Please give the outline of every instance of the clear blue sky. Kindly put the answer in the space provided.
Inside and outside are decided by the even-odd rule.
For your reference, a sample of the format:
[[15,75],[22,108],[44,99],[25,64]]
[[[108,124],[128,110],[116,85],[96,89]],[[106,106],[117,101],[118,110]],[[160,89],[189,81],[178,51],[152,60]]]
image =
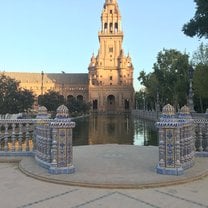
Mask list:
[[[96,54],[99,47],[98,36],[98,32],[101,26],[100,17],[103,6],[105,0],[0,0],[0,71],[41,72],[42,70],[46,73],[59,73],[64,70],[67,73],[87,73],[90,59],[93,52]],[[191,55],[198,47],[200,43],[199,39],[195,38],[190,38],[184,35],[181,30],[184,23],[194,16],[195,10],[194,0],[118,0],[119,5],[122,17],[122,22],[124,34],[124,41],[123,46],[125,53],[130,53],[134,66],[134,82],[135,90],[138,90],[139,86],[137,78],[141,70],[148,72],[152,71],[152,67],[156,60],[157,53],[164,48],[181,50],[181,53],[185,51]]]

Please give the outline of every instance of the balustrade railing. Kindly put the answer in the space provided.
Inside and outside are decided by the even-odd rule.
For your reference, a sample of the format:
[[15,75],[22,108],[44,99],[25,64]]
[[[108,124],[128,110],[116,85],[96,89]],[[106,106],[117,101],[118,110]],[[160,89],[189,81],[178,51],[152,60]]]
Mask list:
[[194,119],[195,133],[194,137],[195,139],[195,145],[196,155],[199,156],[204,156],[208,157],[208,119],[204,119],[206,118],[202,119]]
[[[208,157],[208,108],[205,114],[201,113],[193,113],[191,114],[194,121],[193,134],[195,141],[195,145],[196,155],[199,156],[204,156]],[[137,116],[142,119],[157,121],[161,113],[159,112],[153,111],[137,110],[133,110],[132,113],[133,115]]]
[[35,156],[36,158],[44,163],[50,163],[51,161],[51,149],[52,137],[51,133],[52,129],[50,127],[50,121],[42,120],[44,121],[38,122],[37,123],[35,129],[35,149]]
[[157,172],[161,174],[174,175],[181,175],[185,169],[191,168],[194,164],[194,160],[195,152],[193,132],[194,128],[193,121],[189,111],[189,108],[185,106],[181,108],[181,112],[177,115],[174,107],[168,104],[169,105],[164,106],[160,120],[155,124],[159,129],[159,162],[157,168]]
[[[35,156],[36,161],[42,166],[48,168],[50,173],[56,174],[63,173],[74,173],[74,168],[72,161],[73,157],[72,152],[72,130],[75,125],[68,116],[68,109],[62,105],[57,110],[57,114],[55,119],[48,119],[47,114],[47,109],[44,107],[41,108],[36,119],[0,119],[0,156]],[[165,174],[181,174],[183,170],[191,167],[194,163],[194,155],[208,157],[208,119],[206,116],[199,118],[196,117],[192,119],[187,107],[183,107],[180,113],[176,114],[174,108],[168,105],[164,107],[164,111],[157,125],[159,129],[159,155],[158,172]],[[149,113],[139,112],[144,114],[143,118],[147,117],[149,118],[156,119],[156,112],[147,112]]]
[[176,113],[175,108],[169,104],[163,107],[162,115],[156,125],[159,129],[159,162],[157,168],[157,172],[163,174],[178,175],[183,174],[184,170],[193,166],[194,164],[194,157],[199,156],[208,157],[208,121],[206,113],[203,117],[195,117],[193,118],[187,105],[181,108],[180,112]]
[[4,119],[0,120],[0,155],[16,155],[14,154],[23,155],[27,155],[32,154],[33,150],[33,141],[34,137],[33,136],[34,124],[34,120],[28,119],[16,119],[12,120],[8,119]]
[[154,111],[140,110],[136,109],[138,110],[132,110],[132,114],[139,117],[139,118],[153,121],[157,121],[160,115],[160,112]]
[[72,163],[73,156],[72,153],[72,129],[75,125],[68,116],[68,108],[62,104],[57,110],[56,119],[48,119],[47,110],[44,106],[40,107],[38,114],[36,119],[4,119],[0,120],[0,156],[34,156],[39,165],[48,169],[50,173],[54,174],[69,173],[73,173],[75,169]]

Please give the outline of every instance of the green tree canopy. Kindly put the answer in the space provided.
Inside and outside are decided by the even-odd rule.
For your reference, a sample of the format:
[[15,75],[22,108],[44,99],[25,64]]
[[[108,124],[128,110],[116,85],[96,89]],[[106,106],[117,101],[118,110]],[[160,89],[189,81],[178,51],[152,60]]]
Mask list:
[[201,43],[198,48],[194,53],[192,58],[192,62],[195,66],[200,65],[208,65],[208,44]]
[[[140,109],[142,104],[143,106],[144,104],[143,109],[154,109],[155,107],[155,101],[157,96],[159,83],[154,72],[152,73],[147,74],[143,71],[141,71],[139,76],[138,79],[143,86],[145,86],[145,89],[142,89],[139,93],[139,97],[135,97],[137,98],[135,99],[140,98],[138,101],[140,103],[139,105]],[[141,102],[141,99],[143,99],[145,100]]]
[[181,52],[174,49],[166,50],[168,49],[164,49],[159,52],[157,58],[157,62],[153,66],[153,72],[146,74],[143,70],[140,74],[139,78],[138,78],[145,87],[145,93],[147,105],[148,105],[148,102],[151,109],[154,106],[157,98],[157,94],[159,94],[159,98],[161,107],[168,103],[170,103],[176,107],[179,105],[181,106],[185,104],[187,100],[188,84],[188,66],[189,68],[188,59],[188,54],[182,54]]
[[195,107],[197,111],[201,112],[205,112],[206,108],[208,108],[208,45],[206,44],[201,43],[197,50],[195,51],[193,55],[192,62],[194,66],[195,70],[193,79],[194,99]]
[[40,95],[38,98],[38,104],[42,106],[45,106],[46,107],[48,111],[55,112],[56,112],[57,108],[61,105],[64,104],[64,96],[62,95],[60,95],[60,93],[55,91],[49,90],[48,92],[43,95]]
[[187,54],[182,54],[181,52],[174,49],[170,49],[170,50],[163,49],[163,51],[159,52],[158,56],[157,57],[157,63],[154,64],[153,68],[157,79],[159,84],[158,89],[159,87],[159,93],[161,97],[161,101],[163,105],[167,103],[168,102],[177,107],[179,103],[180,106],[186,104],[188,88],[188,69],[189,65],[188,62],[188,58],[189,58]]
[[182,30],[186,35],[191,37],[196,36],[197,36],[200,38],[204,37],[207,38],[208,38],[208,1],[206,0],[194,0],[196,4],[196,9],[195,16],[187,23],[183,26]]
[[207,98],[208,100],[208,65],[197,65],[194,73],[194,90],[195,94],[201,96],[201,97],[206,99]]
[[73,112],[80,113],[85,113],[89,112],[90,106],[89,104],[82,100],[76,99],[73,97],[66,100],[65,99],[63,95],[62,95],[58,92],[49,90],[48,92],[43,95],[40,95],[38,98],[38,104],[42,106],[44,106],[50,111],[55,113],[57,109],[60,105],[64,104],[68,107],[69,111],[69,113],[75,113]]
[[80,113],[78,114],[82,113],[80,114],[84,113],[88,113],[90,109],[90,104],[85,102],[84,100],[75,99],[74,97],[69,99],[68,99],[66,103],[66,104],[68,108],[70,113]]
[[32,107],[32,106],[34,102],[34,96],[32,92],[28,90],[24,89],[21,89],[19,86],[19,82],[3,74],[1,74],[0,77],[0,114],[6,114],[8,113],[12,114],[26,111],[27,110]]

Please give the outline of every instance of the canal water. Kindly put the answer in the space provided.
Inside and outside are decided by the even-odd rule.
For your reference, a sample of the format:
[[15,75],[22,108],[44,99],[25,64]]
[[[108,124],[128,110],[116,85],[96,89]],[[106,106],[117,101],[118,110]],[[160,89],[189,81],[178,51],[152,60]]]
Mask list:
[[76,126],[73,130],[73,145],[76,146],[84,145],[105,144],[124,144],[144,146],[152,145],[157,146],[158,144],[158,134],[156,129],[154,123],[146,120],[142,120],[138,118],[131,115],[92,115],[88,117],[81,118],[74,120],[76,122]]

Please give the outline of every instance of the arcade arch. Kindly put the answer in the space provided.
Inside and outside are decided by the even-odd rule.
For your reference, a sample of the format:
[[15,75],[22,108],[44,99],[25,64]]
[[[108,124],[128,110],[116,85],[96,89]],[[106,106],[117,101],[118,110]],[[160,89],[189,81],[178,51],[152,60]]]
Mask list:
[[116,103],[115,105],[116,100],[115,102],[115,96],[113,95],[109,95],[107,98],[107,111],[115,111],[116,109],[115,110],[116,107]]

